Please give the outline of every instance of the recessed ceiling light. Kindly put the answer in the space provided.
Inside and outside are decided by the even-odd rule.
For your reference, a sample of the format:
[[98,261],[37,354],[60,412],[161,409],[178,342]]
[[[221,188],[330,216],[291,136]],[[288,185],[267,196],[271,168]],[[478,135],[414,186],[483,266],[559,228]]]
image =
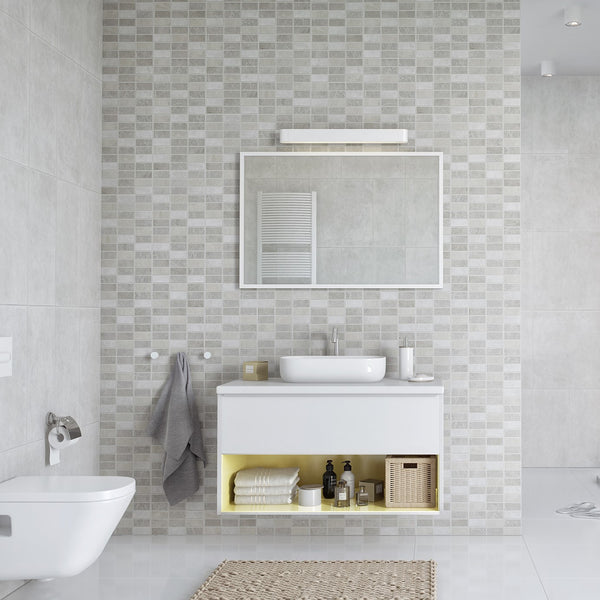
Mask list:
[[564,9],[564,20],[565,26],[570,27],[576,27],[581,26],[582,22],[582,14],[581,7],[575,4]]
[[556,73],[554,62],[551,60],[542,60],[541,63],[541,76],[546,77],[551,77]]

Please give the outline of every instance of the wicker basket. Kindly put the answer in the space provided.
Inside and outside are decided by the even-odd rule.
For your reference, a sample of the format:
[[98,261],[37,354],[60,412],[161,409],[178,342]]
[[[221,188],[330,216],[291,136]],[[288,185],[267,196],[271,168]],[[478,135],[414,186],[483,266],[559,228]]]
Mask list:
[[387,456],[385,460],[385,506],[392,508],[435,508],[437,501],[437,456]]

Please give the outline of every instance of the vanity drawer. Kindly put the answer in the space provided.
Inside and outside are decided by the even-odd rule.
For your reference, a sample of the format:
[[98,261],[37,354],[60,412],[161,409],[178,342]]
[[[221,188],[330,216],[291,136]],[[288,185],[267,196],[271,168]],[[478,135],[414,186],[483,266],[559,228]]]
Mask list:
[[220,396],[218,404],[218,437],[220,453],[231,454],[311,454],[344,453],[387,454],[393,453],[426,454],[440,454],[442,396],[352,396],[318,395],[310,396],[269,396]]

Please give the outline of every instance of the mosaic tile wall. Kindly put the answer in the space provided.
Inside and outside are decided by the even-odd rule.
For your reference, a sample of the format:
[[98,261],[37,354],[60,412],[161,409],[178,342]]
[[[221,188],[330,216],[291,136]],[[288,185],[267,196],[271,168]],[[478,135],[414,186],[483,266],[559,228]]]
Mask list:
[[[135,475],[139,492],[119,531],[143,534],[234,533],[273,535],[320,534],[517,534],[520,527],[520,167],[520,75],[519,2],[406,1],[286,2],[106,1],[104,5],[104,85],[101,472]],[[441,517],[219,517],[216,513],[216,385],[239,377],[243,360],[267,359],[275,376],[277,357],[287,353],[324,353],[327,333],[333,325],[339,327],[343,353],[385,353],[391,377],[397,373],[397,341],[404,334],[415,340],[418,371],[433,371],[446,387],[445,431],[446,441],[445,506]],[[279,128],[308,127],[406,127],[409,131],[408,151],[444,151],[444,290],[239,290],[238,285],[238,152],[277,150]],[[169,509],[161,488],[162,451],[144,433],[152,404],[168,374],[172,355],[185,350],[190,357],[209,458],[201,491],[188,501]],[[161,353],[156,362],[147,358],[151,349]],[[201,358],[204,351],[213,352],[209,362]],[[392,146],[370,151],[402,149]]]

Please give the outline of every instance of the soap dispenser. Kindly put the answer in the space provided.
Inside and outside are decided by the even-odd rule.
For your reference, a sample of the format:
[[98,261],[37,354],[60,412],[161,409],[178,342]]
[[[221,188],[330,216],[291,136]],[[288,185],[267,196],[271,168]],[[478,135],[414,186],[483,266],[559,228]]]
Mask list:
[[337,480],[336,474],[333,470],[333,465],[332,460],[327,460],[326,471],[323,475],[323,495],[325,499],[333,499],[335,496],[335,491]]
[[344,466],[344,471],[340,477],[340,480],[345,480],[348,488],[348,492],[349,498],[354,498],[355,477],[351,469],[350,460],[346,460]]
[[408,346],[406,337],[404,337],[399,349],[399,379],[404,380],[408,380],[414,376],[414,351],[413,347]]

